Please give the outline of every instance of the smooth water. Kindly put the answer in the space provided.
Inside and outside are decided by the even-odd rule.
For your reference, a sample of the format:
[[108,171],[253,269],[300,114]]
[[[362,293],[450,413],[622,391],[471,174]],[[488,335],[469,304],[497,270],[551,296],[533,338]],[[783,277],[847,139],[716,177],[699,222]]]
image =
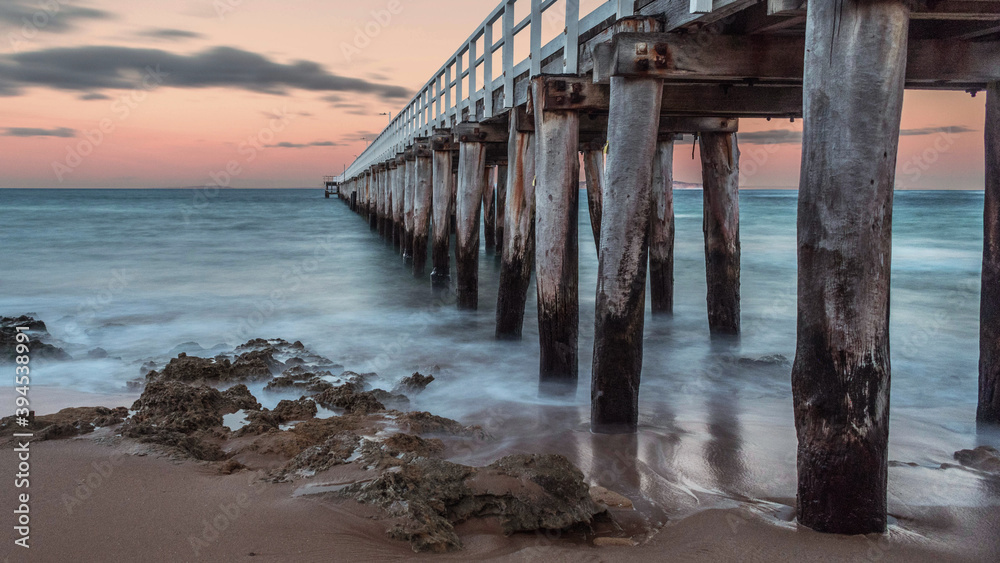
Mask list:
[[[533,285],[529,293],[523,343],[497,343],[492,338],[500,261],[481,252],[479,312],[466,314],[433,299],[427,279],[413,279],[399,257],[338,199],[323,199],[321,190],[226,190],[209,193],[187,190],[0,190],[1,315],[36,314],[77,359],[96,346],[107,350],[111,358],[47,364],[33,372],[36,395],[49,386],[88,392],[120,392],[147,359],[165,364],[175,347],[190,340],[208,348],[221,344],[230,348],[253,337],[295,339],[353,371],[376,371],[389,381],[418,370],[439,376],[414,406],[538,443],[542,434],[586,440],[597,262],[583,194],[580,209],[580,386],[575,402],[550,404],[537,398],[537,319]],[[701,191],[676,191],[675,312],[673,318],[647,318],[641,394],[641,441],[653,445],[661,467],[666,445],[682,448],[668,455],[705,464],[702,487],[725,489],[737,481],[749,495],[794,496],[794,436],[788,361],[748,365],[736,358],[795,357],[796,191],[745,191],[740,194],[742,254],[742,338],[738,350],[712,348],[707,330]],[[932,468],[950,460],[952,451],[979,443],[974,424],[977,387],[979,287],[982,245],[983,192],[898,192],[895,197],[891,305],[892,416],[891,456]],[[953,502],[965,497],[949,489]]]

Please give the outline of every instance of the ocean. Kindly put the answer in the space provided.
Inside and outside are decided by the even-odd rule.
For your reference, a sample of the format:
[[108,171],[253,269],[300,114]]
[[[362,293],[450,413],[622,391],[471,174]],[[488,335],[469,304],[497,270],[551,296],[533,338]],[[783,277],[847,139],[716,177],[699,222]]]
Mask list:
[[[614,477],[653,505],[677,494],[692,497],[692,510],[747,499],[794,499],[795,441],[791,403],[790,364],[795,352],[796,191],[746,190],[740,194],[742,261],[742,338],[736,349],[713,346],[708,334],[700,190],[676,190],[675,314],[668,318],[647,316],[638,438],[589,435],[589,387],[597,261],[583,192],[580,199],[580,386],[575,400],[553,401],[537,397],[537,320],[533,285],[529,291],[523,342],[497,342],[492,339],[500,260],[480,252],[480,310],[468,313],[433,298],[428,279],[414,279],[400,257],[339,200],[323,198],[322,190],[0,190],[1,315],[32,314],[45,321],[51,334],[76,359],[39,365],[32,373],[33,395],[42,402],[47,390],[87,393],[95,399],[121,392],[146,361],[163,364],[179,351],[222,350],[257,337],[297,340],[355,372],[375,371],[388,382],[420,370],[438,377],[413,406],[484,427],[499,438],[493,446],[468,454],[466,461],[486,462],[503,452],[550,448],[568,453],[588,475],[601,472],[613,452],[632,461]],[[941,478],[941,464],[952,462],[952,452],[989,440],[975,431],[983,193],[962,191],[895,193],[890,329],[892,370],[890,452],[890,505],[984,503],[979,480],[952,472]],[[268,407],[279,399],[256,388],[255,395]],[[96,347],[107,351],[108,358],[87,358]]]

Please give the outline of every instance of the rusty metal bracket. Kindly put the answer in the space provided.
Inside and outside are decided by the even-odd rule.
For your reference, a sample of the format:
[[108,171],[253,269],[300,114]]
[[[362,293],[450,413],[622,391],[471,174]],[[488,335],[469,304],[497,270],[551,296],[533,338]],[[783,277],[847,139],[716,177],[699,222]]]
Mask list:
[[533,84],[541,84],[542,96],[540,107],[543,111],[581,111],[596,110],[607,111],[610,106],[610,97],[608,88],[601,85],[596,85],[589,78],[573,75],[542,75],[532,78]]
[[486,123],[467,122],[456,125],[453,129],[454,134],[459,142],[498,143],[506,143],[508,139],[508,133],[507,128],[499,124],[492,123]]

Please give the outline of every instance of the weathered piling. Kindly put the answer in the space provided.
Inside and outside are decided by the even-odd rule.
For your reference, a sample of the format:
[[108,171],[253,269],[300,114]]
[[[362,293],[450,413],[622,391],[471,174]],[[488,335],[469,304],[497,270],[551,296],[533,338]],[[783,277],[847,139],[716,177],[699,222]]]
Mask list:
[[431,139],[433,155],[433,201],[432,205],[433,217],[432,269],[431,278],[433,287],[438,290],[447,289],[450,285],[450,234],[452,203],[455,197],[455,186],[453,172],[453,146],[450,131],[437,129]]
[[1000,425],[1000,83],[994,82],[988,88],[985,133],[986,162],[984,226],[984,244],[981,293],[981,303],[979,385],[979,402],[977,412],[977,423]]
[[602,207],[591,398],[592,406],[591,429],[600,433],[623,433],[636,431],[638,416],[638,394],[642,364],[646,274],[648,258],[649,219],[653,161],[656,150],[663,82],[659,79],[612,77],[608,137],[609,148],[602,194]]
[[575,392],[578,375],[579,274],[578,259],[578,224],[577,217],[579,186],[579,116],[576,110],[552,110],[545,106],[545,82],[559,77],[542,77],[532,78],[532,88],[537,145],[536,152],[536,199],[544,203],[535,209],[535,258],[540,350],[540,384],[543,392]]
[[496,339],[520,340],[522,335],[523,319],[535,254],[535,138],[533,121],[525,116],[520,108],[509,113],[508,164],[504,219],[504,237],[496,314]]
[[497,165],[496,196],[496,219],[495,223],[496,259],[502,258],[502,253],[504,234],[504,227],[506,204],[507,172],[507,163],[504,162]]
[[415,195],[416,187],[416,164],[414,146],[409,146],[405,152],[404,209],[403,218],[404,230],[402,255],[405,263],[412,261]]
[[588,143],[583,149],[583,159],[589,214],[596,247],[599,249],[600,243],[602,183],[604,176],[604,157],[603,146],[592,146],[599,143]]
[[405,160],[401,154],[395,158],[395,167],[393,170],[392,188],[393,216],[393,242],[396,249],[401,251],[403,240],[403,203],[405,167]]
[[388,202],[387,179],[388,171],[384,162],[379,167],[378,196],[379,200],[378,204],[379,214],[379,234],[383,240],[387,239],[389,220],[387,216]]
[[457,224],[456,233],[456,295],[458,309],[474,310],[478,308],[478,276],[480,219],[485,177],[485,162],[486,144],[479,142],[459,142],[459,163],[456,205]]
[[807,18],[804,88],[804,133],[798,213],[798,277],[797,352],[791,375],[798,442],[798,523],[818,531],[847,534],[882,533],[886,528],[887,459],[890,383],[889,338],[889,297],[891,262],[891,225],[894,181],[908,41],[909,7],[903,0],[810,2]]
[[703,182],[703,226],[705,242],[708,317],[710,330],[713,335],[737,335],[740,331],[740,250],[739,227],[739,153],[735,133],[706,132],[701,134],[701,151]]
[[675,233],[673,191],[673,168],[674,134],[669,132],[660,134],[653,162],[653,179],[652,183],[649,242],[649,273],[651,309],[653,314],[673,314],[673,295],[674,239]]
[[374,164],[366,173],[367,191],[367,212],[370,230],[377,231],[378,228],[376,202],[377,176]]
[[494,180],[496,166],[487,167],[483,196],[483,218],[484,244],[485,252],[489,255],[495,254],[496,246],[496,206],[495,204],[496,192]]
[[432,161],[432,155],[428,138],[418,138],[414,147],[415,155],[415,179],[413,242],[413,277],[422,278],[425,274],[425,269],[427,260],[428,232],[432,209],[433,190],[432,183],[433,172]]

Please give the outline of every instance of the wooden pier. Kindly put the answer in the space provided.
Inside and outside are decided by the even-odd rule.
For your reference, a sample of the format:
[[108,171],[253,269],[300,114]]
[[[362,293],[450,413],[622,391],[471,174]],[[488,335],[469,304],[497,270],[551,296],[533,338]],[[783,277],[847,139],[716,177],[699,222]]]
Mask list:
[[[888,322],[894,177],[904,88],[987,92],[986,187],[978,422],[1000,425],[1000,0],[611,0],[582,15],[577,0],[565,0],[565,32],[542,45],[542,21],[557,0],[503,0],[336,182],[341,197],[406,258],[411,274],[428,280],[434,290],[454,289],[459,309],[476,310],[481,299],[496,299],[496,338],[520,339],[531,272],[536,272],[540,345],[539,378],[541,393],[574,393],[579,372],[577,211],[581,155],[599,264],[591,390],[593,432],[633,432],[637,429],[647,275],[654,314],[673,314],[673,144],[678,135],[697,134],[702,154],[708,322],[713,337],[736,338],[740,333],[739,118],[803,118],[804,128],[799,200],[797,353],[791,373],[798,443],[798,522],[821,532],[852,533],[885,532],[890,379]],[[497,252],[501,263],[499,295],[480,296],[478,282],[481,225],[485,225],[485,252]],[[527,38],[531,57],[514,61],[514,36]],[[515,4],[530,4],[530,15],[515,22]],[[457,246],[448,248],[453,219]],[[430,273],[425,268],[428,245],[432,248]],[[456,258],[456,272],[449,272],[451,252]],[[493,68],[497,52],[503,68]]]

